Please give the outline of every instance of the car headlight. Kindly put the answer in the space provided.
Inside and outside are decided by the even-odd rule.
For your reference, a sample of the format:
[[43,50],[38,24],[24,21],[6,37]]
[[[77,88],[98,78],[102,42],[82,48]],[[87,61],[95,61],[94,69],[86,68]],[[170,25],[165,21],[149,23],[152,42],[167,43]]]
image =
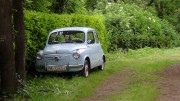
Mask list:
[[41,60],[42,58],[43,51],[39,51],[36,56],[37,61],[38,60]]
[[72,56],[73,54],[73,58],[78,59],[80,56],[79,52],[77,51],[79,50],[74,50]]
[[36,58],[37,60],[41,60],[42,58],[43,57],[39,54],[37,54]]

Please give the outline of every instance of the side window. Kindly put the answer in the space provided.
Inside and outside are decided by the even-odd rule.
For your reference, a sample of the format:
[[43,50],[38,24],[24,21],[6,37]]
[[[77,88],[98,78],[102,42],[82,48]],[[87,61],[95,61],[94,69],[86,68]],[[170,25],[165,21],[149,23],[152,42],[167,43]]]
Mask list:
[[88,32],[87,39],[88,44],[94,44],[95,42],[94,36],[93,32]]
[[94,34],[95,32],[95,37],[96,43],[99,43],[99,40],[98,35],[95,31]]

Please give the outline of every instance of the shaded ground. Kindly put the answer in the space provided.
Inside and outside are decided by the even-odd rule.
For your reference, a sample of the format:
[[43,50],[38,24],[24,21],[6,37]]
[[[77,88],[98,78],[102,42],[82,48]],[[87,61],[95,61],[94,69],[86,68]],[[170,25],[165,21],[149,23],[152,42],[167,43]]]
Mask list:
[[96,88],[92,96],[84,99],[81,101],[109,101],[109,96],[113,95],[118,93],[118,94],[125,89],[130,81],[130,77],[133,73],[131,72],[133,71],[127,68],[124,69],[111,76],[105,81],[104,82],[100,87]]
[[158,74],[161,76],[161,79],[158,83],[157,81],[157,86],[160,90],[160,94],[156,100],[154,101],[180,101],[180,64],[175,64],[167,68]]

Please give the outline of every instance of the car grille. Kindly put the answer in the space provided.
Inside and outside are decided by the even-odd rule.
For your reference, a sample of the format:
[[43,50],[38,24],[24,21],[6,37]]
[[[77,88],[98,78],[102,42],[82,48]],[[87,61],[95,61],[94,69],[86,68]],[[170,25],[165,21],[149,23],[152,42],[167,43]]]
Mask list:
[[48,63],[56,65],[64,65],[68,64],[68,63],[71,58],[71,54],[48,54],[50,55],[45,55],[44,58],[46,63]]

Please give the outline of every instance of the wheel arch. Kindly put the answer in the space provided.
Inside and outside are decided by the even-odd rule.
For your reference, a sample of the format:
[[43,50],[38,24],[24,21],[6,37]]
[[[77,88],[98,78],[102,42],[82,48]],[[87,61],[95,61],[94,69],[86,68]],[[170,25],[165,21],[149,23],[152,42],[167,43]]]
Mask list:
[[89,69],[91,69],[91,64],[90,59],[91,58],[87,57],[84,59],[88,61]]
[[103,61],[106,62],[106,58],[104,54],[103,57]]

